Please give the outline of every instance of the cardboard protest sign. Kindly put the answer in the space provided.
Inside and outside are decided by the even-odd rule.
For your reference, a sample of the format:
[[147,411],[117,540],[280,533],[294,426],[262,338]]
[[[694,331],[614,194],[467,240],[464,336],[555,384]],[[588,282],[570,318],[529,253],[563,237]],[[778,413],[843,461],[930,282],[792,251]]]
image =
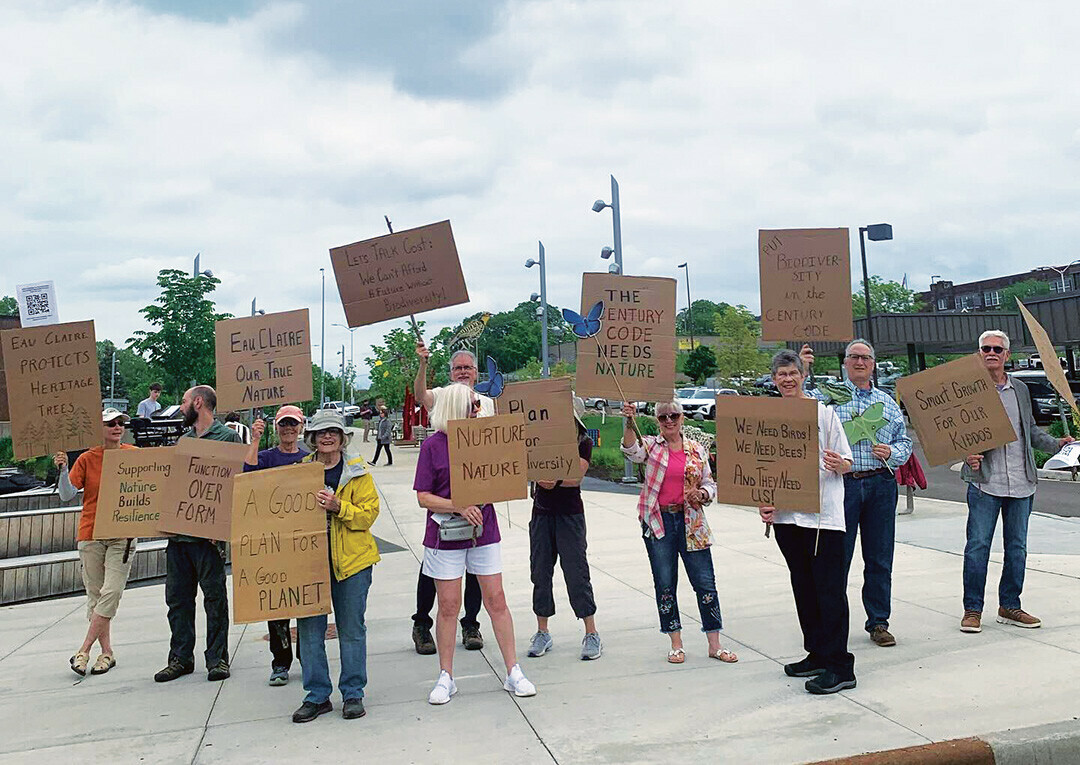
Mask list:
[[449,421],[447,430],[451,476],[451,500],[459,508],[527,497],[527,464],[525,418],[524,414],[507,414],[490,417],[474,418]]
[[818,403],[813,399],[757,398],[716,396],[716,481],[718,502],[756,507],[773,505],[777,510],[816,513],[820,511],[819,482]]
[[215,324],[215,349],[218,409],[223,410],[252,408],[310,400],[312,395],[311,352],[308,311],[306,309],[219,321]]
[[234,479],[241,471],[248,448],[245,444],[184,437],[172,448],[174,452],[172,476],[169,480],[158,526],[159,531],[215,540],[226,541],[230,538],[230,523]]
[[449,220],[331,249],[330,254],[348,326],[354,327],[469,302],[468,296]]
[[652,401],[672,398],[674,387],[675,365],[675,322],[676,280],[672,278],[623,276],[605,273],[584,273],[582,287],[582,317],[600,300],[604,303],[600,332],[593,337],[579,339],[577,345],[576,393],[580,396],[594,396],[619,400]]
[[1017,299],[1017,304],[1024,319],[1029,333],[1032,337],[1040,356],[1047,378],[1063,401],[1068,406],[1073,409],[1074,422],[1080,422],[1080,411],[1077,407],[1075,397],[1071,389],[1053,343],[1044,328],[1021,301]]
[[582,477],[576,424],[573,417],[573,397],[570,378],[554,378],[508,384],[496,402],[499,414],[523,414],[525,419],[525,437],[527,456],[527,479],[533,481],[577,480]]
[[233,617],[235,624],[304,617],[329,613],[331,609],[330,579],[326,512],[317,504],[317,494],[324,484],[324,468],[320,463],[313,462],[244,473],[236,476],[233,489],[232,520]]
[[173,468],[173,446],[136,449],[108,449],[104,451],[96,518],[93,533],[93,539],[109,539],[159,536],[160,513],[166,502],[166,488]]
[[896,388],[931,466],[943,465],[976,453],[981,453],[1016,440],[1017,436],[1009,420],[999,395],[979,355],[973,354],[951,362],[899,379]]
[[3,352],[15,460],[23,460],[60,451],[73,451],[99,445],[102,441],[101,419],[102,403],[93,321],[87,321],[2,331],[0,336]]
[[807,340],[823,340],[844,341],[853,339],[852,292],[850,270],[849,233],[847,228],[820,229],[759,230],[759,263],[762,339],[768,341]]

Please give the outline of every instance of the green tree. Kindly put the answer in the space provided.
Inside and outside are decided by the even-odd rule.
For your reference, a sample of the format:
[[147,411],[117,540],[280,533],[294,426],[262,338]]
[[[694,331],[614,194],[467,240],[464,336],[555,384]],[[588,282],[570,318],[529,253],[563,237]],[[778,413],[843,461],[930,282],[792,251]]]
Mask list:
[[[886,281],[879,276],[875,275],[870,277],[870,297],[871,309],[875,315],[887,313],[916,313],[923,309],[923,305],[917,298],[917,293],[895,281]],[[855,318],[865,317],[865,298],[862,281],[860,280],[858,290],[852,294],[852,308]]]
[[[102,392],[103,396],[109,396],[112,373],[112,353],[116,352],[115,398],[128,398],[130,412],[134,412],[138,402],[149,395],[148,386],[154,382],[161,382],[163,376],[160,370],[154,368],[141,356],[129,348],[119,348],[110,340],[97,341],[97,351]],[[175,399],[163,393],[159,401],[163,407],[171,405]]]
[[17,300],[13,297],[9,296],[0,297],[0,316],[19,316],[19,310]]
[[758,340],[760,336],[760,323],[744,305],[734,306],[729,305],[715,318],[714,333],[720,340],[715,349],[718,376],[726,378],[750,374],[761,374],[768,366],[768,354],[758,349]]
[[715,373],[718,368],[716,354],[708,345],[698,345],[688,354],[683,366],[683,372],[695,383],[700,385],[709,377]]
[[[418,358],[415,351],[416,338],[411,329],[396,327],[385,335],[382,344],[371,348],[371,355],[365,358],[364,362],[368,367],[370,384],[368,393],[369,397],[384,399],[387,406],[397,409],[403,405],[406,388],[412,389],[418,366]],[[429,375],[440,367],[445,368],[445,362],[440,363],[442,354],[433,353],[429,361]],[[422,328],[423,323],[418,322]]]
[[167,269],[159,272],[157,282],[162,291],[156,303],[139,310],[150,324],[158,329],[152,331],[138,330],[128,341],[129,347],[148,359],[151,364],[161,369],[163,374],[162,385],[173,395],[180,396],[192,382],[211,385],[215,384],[215,322],[232,317],[230,314],[216,313],[214,302],[207,297],[221,281],[216,278],[203,276],[193,278],[179,270]]
[[1002,299],[1000,307],[1000,311],[1014,312],[1018,311],[1017,300],[1023,301],[1032,296],[1051,292],[1048,282],[1036,279],[1029,279],[1008,286],[1002,289]]
[[[684,308],[678,311],[676,315],[676,334],[683,336],[694,335],[706,336],[714,334],[715,319],[729,304],[722,302],[718,303],[708,300],[700,299],[692,302],[691,310]],[[692,322],[689,320],[692,314]]]

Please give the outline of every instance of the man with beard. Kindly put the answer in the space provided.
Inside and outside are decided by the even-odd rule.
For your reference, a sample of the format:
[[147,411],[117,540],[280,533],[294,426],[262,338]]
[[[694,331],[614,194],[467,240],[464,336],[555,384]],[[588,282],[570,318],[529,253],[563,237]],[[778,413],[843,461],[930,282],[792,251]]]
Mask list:
[[[154,676],[156,682],[167,682],[194,672],[195,624],[195,599],[197,588],[202,589],[207,621],[205,661],[210,681],[224,680],[230,676],[227,643],[229,620],[224,561],[225,544],[179,534],[169,538],[167,549],[166,598],[171,635],[168,665]],[[243,441],[238,434],[215,419],[216,393],[212,387],[201,385],[185,391],[180,410],[188,430],[181,436],[238,443]]]

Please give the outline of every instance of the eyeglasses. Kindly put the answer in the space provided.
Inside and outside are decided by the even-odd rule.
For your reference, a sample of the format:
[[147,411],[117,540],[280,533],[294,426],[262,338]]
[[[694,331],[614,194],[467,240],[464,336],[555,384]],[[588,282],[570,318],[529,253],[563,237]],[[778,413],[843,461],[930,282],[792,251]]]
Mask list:
[[458,365],[452,367],[452,371],[455,372],[471,371],[477,368],[473,365]]
[[288,418],[284,418],[278,421],[278,427],[297,427],[300,425],[299,421],[292,419]]
[[343,438],[344,434],[343,431],[337,428],[330,428],[322,430],[316,432],[315,436],[319,438],[326,434],[335,435]]
[[662,423],[673,422],[677,422],[683,415],[679,413],[674,413],[672,414],[658,414],[656,417],[658,421]]
[[980,349],[984,354],[992,354],[1002,355],[1006,349],[1002,346],[982,345]]
[[874,356],[870,355],[862,354],[847,354],[846,358],[855,361],[860,361],[869,362],[874,361]]

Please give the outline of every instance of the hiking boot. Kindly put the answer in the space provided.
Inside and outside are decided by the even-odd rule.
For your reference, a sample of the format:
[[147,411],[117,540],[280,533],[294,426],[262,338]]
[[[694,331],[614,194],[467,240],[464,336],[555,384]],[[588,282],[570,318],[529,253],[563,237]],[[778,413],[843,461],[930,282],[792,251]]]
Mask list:
[[327,700],[318,705],[313,702],[306,701],[292,714],[292,721],[295,723],[304,723],[312,721],[322,714],[332,711],[333,706],[331,701]]
[[960,631],[970,633],[977,633],[981,632],[981,612],[966,610],[960,624]]
[[813,661],[809,655],[801,661],[784,665],[784,671],[787,676],[798,678],[811,678],[824,674],[827,670]]
[[344,701],[343,706],[343,719],[357,719],[367,715],[361,698],[352,698]]
[[542,656],[553,648],[553,640],[548,632],[542,631],[537,631],[532,637],[529,648],[526,655],[534,658]]
[[603,649],[602,642],[598,634],[594,632],[592,633],[586,633],[583,639],[581,653],[581,660],[594,660],[600,658]]
[[1030,629],[1041,627],[1041,620],[1029,614],[1021,609],[1007,609],[1003,607],[999,607],[997,619],[998,623],[1011,625]]
[[462,627],[462,643],[466,650],[481,650],[484,646],[484,641],[478,626],[471,626],[467,627]]
[[515,664],[506,678],[504,682],[504,690],[514,693],[515,696],[522,697],[536,696],[536,687],[526,678],[519,665]]
[[187,665],[176,659],[170,659],[168,665],[163,669],[155,674],[154,678],[155,682],[169,682],[187,674],[191,674],[194,670],[194,665]]
[[207,677],[208,681],[221,681],[229,678],[231,674],[229,664],[227,660],[222,659],[215,665],[209,669]]
[[429,704],[436,705],[442,705],[448,703],[453,695],[457,692],[456,684],[451,676],[444,670],[442,670],[435,686],[429,695]]
[[856,688],[856,681],[854,677],[847,679],[842,678],[834,672],[827,670],[821,674],[808,680],[805,684],[805,688],[809,693],[817,695],[823,695],[835,693],[842,690]]
[[289,674],[287,669],[274,667],[268,682],[268,685],[273,686],[284,686],[288,684],[289,678]]
[[429,628],[418,624],[414,624],[412,635],[416,653],[422,655],[433,655],[438,651],[434,640]]
[[896,639],[888,630],[884,625],[877,625],[872,630],[870,634],[870,638],[874,643],[880,647],[888,647],[896,645]]

